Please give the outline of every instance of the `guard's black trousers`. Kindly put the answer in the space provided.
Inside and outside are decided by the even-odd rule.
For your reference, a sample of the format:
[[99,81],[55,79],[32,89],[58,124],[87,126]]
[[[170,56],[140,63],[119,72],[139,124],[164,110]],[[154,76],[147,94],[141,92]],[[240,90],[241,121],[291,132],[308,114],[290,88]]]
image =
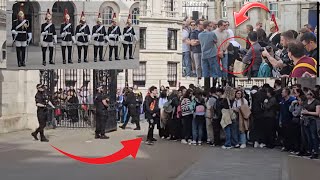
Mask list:
[[[52,62],[53,62],[53,50],[54,48],[53,47],[49,47],[49,61]],[[43,62],[46,62],[46,53],[47,47],[42,47],[42,52]]]
[[109,59],[112,58],[113,51],[114,49],[115,54],[115,58],[118,59],[118,46],[109,46]]
[[25,64],[26,47],[16,47],[17,58],[17,62],[19,67]]
[[62,50],[62,54],[63,62],[66,62],[66,47],[68,50],[68,62],[69,62],[73,61],[71,60],[72,56],[72,46],[61,46]]
[[81,51],[83,47],[84,50],[84,61],[87,61],[87,58],[88,46],[82,45],[84,46],[77,46],[78,52],[78,62],[81,62]]
[[106,113],[107,112],[101,112],[97,111],[96,118],[96,127],[95,134],[97,135],[101,135],[101,136],[105,135],[106,122],[108,117]]
[[48,115],[47,110],[44,108],[39,108],[37,111],[37,116],[39,124],[39,126],[36,130],[35,132],[36,134],[40,133],[40,135],[41,139],[45,138],[44,133],[44,129],[46,126]]
[[123,44],[124,50],[124,58],[128,57],[127,56],[127,52],[129,47],[129,57],[132,58],[133,56],[132,52],[133,54],[133,50],[132,46],[133,48],[132,44]]
[[99,60],[102,61],[103,59],[103,46],[94,46],[94,61],[97,61],[98,52],[99,50]]

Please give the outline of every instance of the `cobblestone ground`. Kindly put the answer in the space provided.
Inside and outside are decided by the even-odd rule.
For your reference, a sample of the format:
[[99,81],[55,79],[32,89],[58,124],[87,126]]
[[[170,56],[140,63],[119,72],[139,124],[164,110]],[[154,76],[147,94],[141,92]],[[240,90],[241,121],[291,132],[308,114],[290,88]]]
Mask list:
[[[93,45],[89,45],[88,56],[88,63],[83,63],[83,51],[82,54],[82,63],[78,63],[78,58],[76,45],[73,46],[73,64],[62,64],[62,57],[61,46],[57,44],[56,49],[56,56],[55,65],[49,65],[49,52],[47,49],[47,56],[46,54],[47,62],[47,66],[42,66],[42,55],[41,48],[37,46],[32,46],[28,47],[28,59],[26,63],[26,67],[17,67],[16,53],[15,48],[11,47],[7,47],[7,68],[10,69],[131,69],[139,67],[139,55],[138,44],[135,51],[135,60],[123,60],[123,48],[122,46],[119,58],[122,60],[115,61],[113,55],[113,61],[109,62],[109,47],[105,55],[105,62],[94,62],[93,57],[94,59],[93,49]],[[104,47],[104,54],[107,47]]]
[[108,134],[111,138],[108,140],[96,140],[93,138],[94,134],[94,130],[89,128],[85,129],[67,129],[61,128],[45,131],[51,143],[43,143],[33,140],[30,135],[31,131],[24,131],[0,135],[0,168],[1,180],[19,180],[23,179],[42,180],[73,179],[82,180],[103,180],[107,179],[118,180],[169,180],[173,179],[186,180],[257,180],[277,180],[281,179],[282,163],[288,155],[277,150],[254,149],[250,148],[243,150],[238,149],[230,150],[223,150],[219,147],[199,146],[194,146],[184,145],[179,142],[175,142],[166,140],[159,140],[152,146],[148,146],[143,142],[139,150],[136,161],[131,156],[117,163],[106,165],[86,165],[67,158],[53,149],[50,144],[70,153],[81,156],[92,157],[104,156],[112,154],[116,152],[122,148],[120,141],[140,137],[144,138],[147,133],[147,124],[143,122],[141,131],[133,131],[134,125],[129,125],[128,129],[116,131]]

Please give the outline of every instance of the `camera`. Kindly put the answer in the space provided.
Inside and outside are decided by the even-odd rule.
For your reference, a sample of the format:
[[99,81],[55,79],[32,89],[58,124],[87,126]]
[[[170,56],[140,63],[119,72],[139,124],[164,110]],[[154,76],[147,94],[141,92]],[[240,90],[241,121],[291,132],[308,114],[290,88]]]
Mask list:
[[268,46],[260,48],[260,52],[262,52],[266,49],[269,53],[273,51],[273,48],[271,46]]
[[248,50],[244,49],[240,49],[239,52],[239,54],[243,56],[246,55]]

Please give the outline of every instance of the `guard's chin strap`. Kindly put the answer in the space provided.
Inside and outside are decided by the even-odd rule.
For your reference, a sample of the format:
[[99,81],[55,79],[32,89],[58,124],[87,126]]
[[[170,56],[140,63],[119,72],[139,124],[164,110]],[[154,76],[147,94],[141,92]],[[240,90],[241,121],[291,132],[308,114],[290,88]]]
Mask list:
[[273,13],[271,18],[271,22],[272,20],[274,22],[276,27],[276,31],[279,31],[279,28],[276,21],[275,14]]

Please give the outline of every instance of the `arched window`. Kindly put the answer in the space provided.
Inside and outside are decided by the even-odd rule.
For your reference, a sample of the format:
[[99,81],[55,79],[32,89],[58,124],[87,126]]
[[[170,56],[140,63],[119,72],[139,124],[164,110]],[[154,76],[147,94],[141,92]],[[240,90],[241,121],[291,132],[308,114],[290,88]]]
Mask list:
[[107,7],[103,9],[102,16],[102,23],[105,25],[111,25],[112,23],[112,19],[114,11],[112,7],[108,6]]
[[132,24],[135,25],[139,25],[139,19],[140,11],[138,7],[136,9],[135,7],[132,11]]

